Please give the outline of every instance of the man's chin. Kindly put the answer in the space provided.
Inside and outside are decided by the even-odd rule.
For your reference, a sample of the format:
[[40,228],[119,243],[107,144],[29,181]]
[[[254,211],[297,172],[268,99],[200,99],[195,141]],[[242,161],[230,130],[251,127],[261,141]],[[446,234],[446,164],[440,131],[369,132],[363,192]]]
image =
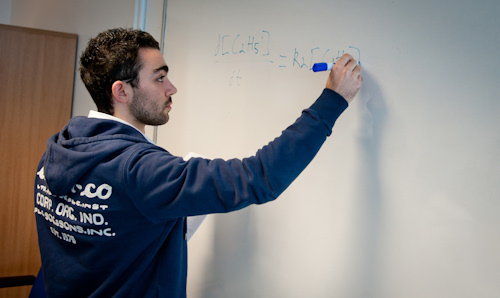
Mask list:
[[150,120],[145,123],[146,125],[155,126],[160,126],[166,124],[169,120],[169,115],[164,115],[164,117]]

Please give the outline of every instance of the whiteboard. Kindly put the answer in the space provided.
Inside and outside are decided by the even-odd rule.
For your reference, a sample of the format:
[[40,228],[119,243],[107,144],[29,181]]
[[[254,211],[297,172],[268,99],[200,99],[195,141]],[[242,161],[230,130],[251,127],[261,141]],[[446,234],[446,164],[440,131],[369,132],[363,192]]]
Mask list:
[[180,157],[192,151],[211,158],[240,158],[252,155],[294,121],[320,94],[326,83],[328,73],[312,73],[311,63],[335,61],[342,53],[351,53],[364,67],[364,85],[355,100],[338,120],[333,133],[311,164],[278,200],[262,206],[253,206],[231,214],[211,215],[189,243],[188,297],[494,297],[500,294],[500,123],[499,69],[500,65],[500,1],[362,0],[340,1],[228,0],[170,0],[167,8],[165,57],[170,69],[169,77],[177,89],[169,123],[158,130],[158,144]]

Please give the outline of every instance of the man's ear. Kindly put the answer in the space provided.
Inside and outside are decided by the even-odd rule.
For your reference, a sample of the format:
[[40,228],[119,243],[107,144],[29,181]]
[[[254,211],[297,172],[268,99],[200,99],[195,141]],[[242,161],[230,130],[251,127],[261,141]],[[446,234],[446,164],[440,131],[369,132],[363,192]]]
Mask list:
[[131,100],[132,96],[131,89],[129,85],[120,80],[116,81],[112,84],[112,97],[119,102],[124,103],[125,103]]

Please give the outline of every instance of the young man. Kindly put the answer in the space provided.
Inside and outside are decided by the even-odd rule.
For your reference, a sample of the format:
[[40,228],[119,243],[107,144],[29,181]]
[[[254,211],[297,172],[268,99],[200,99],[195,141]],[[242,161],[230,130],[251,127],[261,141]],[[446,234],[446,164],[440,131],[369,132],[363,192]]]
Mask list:
[[44,279],[48,297],[185,297],[187,272],[186,217],[205,214],[231,212],[253,204],[260,204],[276,199],[311,161],[331,131],[336,120],[356,94],[362,83],[361,68],[350,55],[344,55],[335,65],[330,74],[324,91],[311,107],[303,111],[301,116],[276,139],[258,151],[256,155],[242,160],[230,160],[193,158],[186,161],[151,143],[144,134],[145,125],[162,125],[168,121],[173,95],[177,90],[168,79],[168,68],[160,52],[158,43],[147,33],[137,30],[113,29],[102,33],[90,41],[81,58],[81,77],[100,112],[91,111],[88,117],[74,117],[64,129],[49,139],[47,149],[38,166],[35,184],[35,210]]

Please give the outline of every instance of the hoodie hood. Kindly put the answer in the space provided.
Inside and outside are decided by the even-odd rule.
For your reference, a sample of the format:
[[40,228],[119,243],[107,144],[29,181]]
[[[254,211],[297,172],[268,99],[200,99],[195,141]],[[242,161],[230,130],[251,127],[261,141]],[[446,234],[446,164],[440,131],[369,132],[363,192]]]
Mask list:
[[52,194],[60,196],[67,194],[80,178],[98,164],[106,160],[111,160],[126,148],[136,143],[143,143],[148,142],[139,131],[128,125],[116,121],[82,117],[75,117],[59,132],[50,137],[47,143],[47,149],[41,161],[42,172]]

